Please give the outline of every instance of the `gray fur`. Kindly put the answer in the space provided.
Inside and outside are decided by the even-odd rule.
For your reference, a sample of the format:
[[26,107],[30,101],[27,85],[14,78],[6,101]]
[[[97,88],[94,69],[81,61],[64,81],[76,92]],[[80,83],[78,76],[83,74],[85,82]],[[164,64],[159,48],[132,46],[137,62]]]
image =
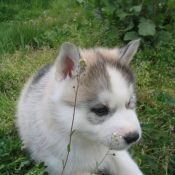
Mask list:
[[88,116],[88,121],[92,124],[94,125],[98,125],[104,122],[109,119],[112,115],[111,113],[111,115],[103,116],[102,117],[96,116],[94,114],[90,116]]
[[124,47],[120,49],[120,54],[119,52],[120,56],[120,63],[124,65],[128,65],[132,59],[135,54],[137,50],[139,45],[140,39],[136,40],[134,40],[130,42]]
[[42,77],[46,74],[48,73],[46,72],[50,72],[49,71],[54,64],[52,63],[50,63],[46,65],[39,70],[34,76],[31,84],[33,85],[39,82]]

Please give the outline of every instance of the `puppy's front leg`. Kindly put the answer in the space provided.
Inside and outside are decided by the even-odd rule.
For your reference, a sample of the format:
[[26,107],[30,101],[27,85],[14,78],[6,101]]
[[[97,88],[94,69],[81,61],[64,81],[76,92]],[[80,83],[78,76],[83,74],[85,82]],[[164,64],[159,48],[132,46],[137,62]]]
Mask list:
[[143,174],[138,167],[136,163],[135,163],[127,152],[128,151],[111,151],[112,154],[116,153],[114,154],[116,155],[110,158],[108,157],[109,162],[106,162],[108,165],[109,170],[108,168],[110,174],[115,175],[143,175]]

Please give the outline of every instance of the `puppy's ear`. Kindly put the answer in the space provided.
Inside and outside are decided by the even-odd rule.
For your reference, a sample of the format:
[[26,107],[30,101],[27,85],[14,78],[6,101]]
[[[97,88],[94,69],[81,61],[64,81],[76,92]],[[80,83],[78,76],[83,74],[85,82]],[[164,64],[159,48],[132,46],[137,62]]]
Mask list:
[[134,40],[130,42],[124,47],[120,49],[119,50],[119,55],[120,53],[119,59],[120,63],[124,65],[129,65],[130,62],[137,51],[139,45],[140,39],[136,40]]
[[68,75],[70,78],[74,78],[76,76],[78,69],[79,64],[79,60],[81,59],[79,51],[77,47],[73,44],[67,42],[62,45],[58,56],[56,62],[56,74],[58,74],[57,76],[61,77],[61,79],[65,79]]

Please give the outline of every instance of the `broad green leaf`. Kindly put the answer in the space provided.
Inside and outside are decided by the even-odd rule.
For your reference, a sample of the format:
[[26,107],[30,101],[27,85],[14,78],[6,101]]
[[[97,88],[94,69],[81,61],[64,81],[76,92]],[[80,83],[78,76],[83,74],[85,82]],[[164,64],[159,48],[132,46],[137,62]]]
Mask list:
[[[94,9],[93,14],[95,17],[96,18],[101,20],[101,17],[99,9],[97,8],[98,9]],[[105,8],[102,8],[103,11],[105,11]]]
[[174,10],[175,8],[175,1],[173,0],[168,0],[168,8]]
[[145,18],[140,18],[140,21],[138,22],[146,22],[148,20]]
[[39,168],[45,167],[44,166],[44,162],[42,162],[39,164]]
[[167,103],[172,106],[175,106],[175,99],[170,99],[165,101],[167,102]]
[[70,152],[70,142],[67,146],[67,151]]
[[173,27],[172,26],[171,24],[166,24],[168,25],[164,26],[167,31],[170,32],[171,32]]
[[136,33],[138,32],[132,31],[131,32],[127,32],[124,37],[124,39],[125,41],[132,40],[140,38],[138,34]]
[[108,15],[112,15],[114,11],[115,10],[110,10],[109,8],[105,7],[103,9],[107,15],[108,17]]
[[111,40],[117,39],[116,38],[116,33],[112,32],[108,34],[108,38]]
[[157,13],[155,16],[155,22],[156,26],[163,25],[166,15],[161,13]]
[[142,5],[137,5],[139,6],[134,6],[129,10],[131,11],[140,12],[142,8]]
[[172,40],[172,36],[171,33],[170,33],[166,31],[161,31],[157,33],[156,40],[159,42],[167,43]]
[[125,32],[131,30],[134,26],[134,24],[132,20],[131,20],[128,26],[128,27],[123,30],[121,30]]
[[18,170],[21,170],[24,166],[29,164],[30,163],[27,159],[27,161],[21,162],[20,166]]
[[121,3],[124,7],[128,1],[129,0],[121,0],[121,1],[120,5]]
[[155,167],[155,162],[150,158],[147,159],[147,160],[150,166],[153,168]]
[[113,12],[114,12],[114,11],[116,8],[114,2],[114,1],[105,0],[104,2],[106,7]]
[[150,4],[151,1],[149,0],[143,0],[142,3],[143,6],[146,5]]
[[123,18],[130,15],[130,14],[125,12],[121,9],[119,9],[119,11],[118,9],[116,13],[118,17]]
[[0,170],[2,170],[5,166],[6,165],[2,164],[0,166]]
[[139,26],[138,24],[139,32],[138,30],[139,35],[146,36],[150,36],[148,35],[154,36],[156,31],[155,28],[156,27],[154,23],[152,23],[154,22],[148,19],[142,18],[141,18]]

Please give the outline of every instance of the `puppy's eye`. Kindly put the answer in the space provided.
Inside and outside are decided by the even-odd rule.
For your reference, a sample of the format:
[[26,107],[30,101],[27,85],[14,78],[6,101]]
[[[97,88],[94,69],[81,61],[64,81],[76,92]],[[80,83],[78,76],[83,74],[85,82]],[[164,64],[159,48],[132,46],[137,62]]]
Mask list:
[[108,107],[101,105],[99,106],[97,106],[91,109],[92,112],[99,116],[103,116],[108,114],[109,112],[109,111]]

